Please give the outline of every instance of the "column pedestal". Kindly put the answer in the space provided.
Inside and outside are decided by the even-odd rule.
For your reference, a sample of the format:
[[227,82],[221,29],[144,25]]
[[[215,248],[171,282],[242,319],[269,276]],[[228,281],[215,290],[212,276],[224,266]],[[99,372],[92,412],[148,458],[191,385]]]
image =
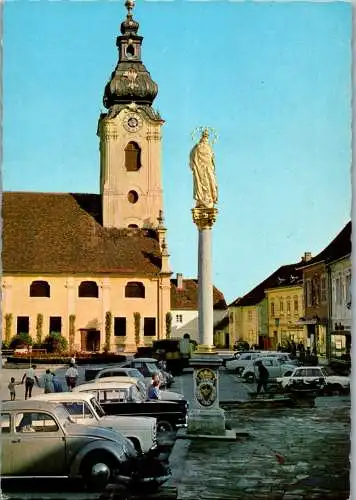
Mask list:
[[193,367],[194,399],[193,406],[188,415],[188,426],[187,430],[188,434],[221,436],[225,435],[225,415],[223,410],[219,406],[219,367],[222,363],[222,359],[216,355],[202,354],[198,354],[192,357],[189,365]]

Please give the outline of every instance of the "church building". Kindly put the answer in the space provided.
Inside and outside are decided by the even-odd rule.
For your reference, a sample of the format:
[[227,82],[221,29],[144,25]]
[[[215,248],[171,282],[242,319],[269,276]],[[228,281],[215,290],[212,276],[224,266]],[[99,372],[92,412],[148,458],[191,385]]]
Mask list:
[[100,194],[19,192],[3,192],[2,301],[3,339],[7,340],[19,333],[29,333],[35,342],[46,337],[51,332],[60,332],[68,341],[71,350],[95,351],[104,349],[134,351],[138,345],[150,344],[153,339],[165,338],[167,318],[170,308],[170,272],[163,213],[163,193],[161,177],[161,131],[164,121],[152,106],[159,89],[143,63],[141,54],[143,37],[138,34],[139,26],[132,13],[134,1],[126,0],[127,15],[121,26],[121,35],[117,37],[118,62],[104,91],[103,101],[107,112],[101,114],[98,121],[97,133],[100,143]]

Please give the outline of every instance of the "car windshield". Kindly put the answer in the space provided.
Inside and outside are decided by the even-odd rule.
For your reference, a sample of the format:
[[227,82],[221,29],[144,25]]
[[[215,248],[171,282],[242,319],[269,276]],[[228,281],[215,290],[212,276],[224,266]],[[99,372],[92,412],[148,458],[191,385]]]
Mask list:
[[324,368],[322,368],[320,369],[323,376],[327,377],[328,375],[328,374]]
[[94,397],[90,399],[91,404],[98,416],[101,417],[105,416],[105,413],[98,401],[97,401],[95,397]]
[[152,373],[156,373],[158,368],[157,369],[157,365],[153,363],[146,363],[147,369]]
[[140,371],[137,369],[135,368],[131,368],[127,370],[127,373],[131,376],[135,378],[140,378],[138,379],[144,378],[144,377]]
[[63,405],[59,404],[61,405],[56,406],[54,410],[54,412],[56,416],[63,426],[69,423],[73,423],[73,421],[68,412]]

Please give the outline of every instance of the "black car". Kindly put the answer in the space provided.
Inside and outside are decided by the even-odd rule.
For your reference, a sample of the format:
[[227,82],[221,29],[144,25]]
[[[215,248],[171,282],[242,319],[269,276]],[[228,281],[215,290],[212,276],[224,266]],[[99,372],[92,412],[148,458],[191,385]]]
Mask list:
[[74,392],[90,392],[95,394],[105,412],[106,415],[125,415],[155,417],[157,420],[157,430],[160,432],[171,432],[180,427],[186,427],[187,423],[188,402],[184,400],[173,401],[161,400],[145,400],[137,388],[136,385],[130,382],[109,382],[104,380],[96,382],[80,385],[74,388]]

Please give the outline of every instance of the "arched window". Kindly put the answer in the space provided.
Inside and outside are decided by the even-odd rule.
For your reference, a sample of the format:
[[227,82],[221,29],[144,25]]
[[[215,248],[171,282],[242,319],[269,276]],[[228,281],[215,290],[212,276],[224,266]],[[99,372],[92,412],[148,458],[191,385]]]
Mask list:
[[125,288],[125,297],[130,298],[145,298],[145,288],[142,282],[128,282]]
[[130,224],[129,223],[128,228],[137,229],[138,229],[138,225],[136,224]]
[[50,285],[45,281],[33,281],[30,286],[30,297],[50,297]]
[[138,171],[141,166],[141,150],[139,146],[136,142],[131,141],[127,145],[125,149],[125,166],[127,171]]
[[99,295],[98,290],[98,286],[96,282],[92,281],[83,281],[79,286],[78,295],[79,297],[92,298],[98,298]]

